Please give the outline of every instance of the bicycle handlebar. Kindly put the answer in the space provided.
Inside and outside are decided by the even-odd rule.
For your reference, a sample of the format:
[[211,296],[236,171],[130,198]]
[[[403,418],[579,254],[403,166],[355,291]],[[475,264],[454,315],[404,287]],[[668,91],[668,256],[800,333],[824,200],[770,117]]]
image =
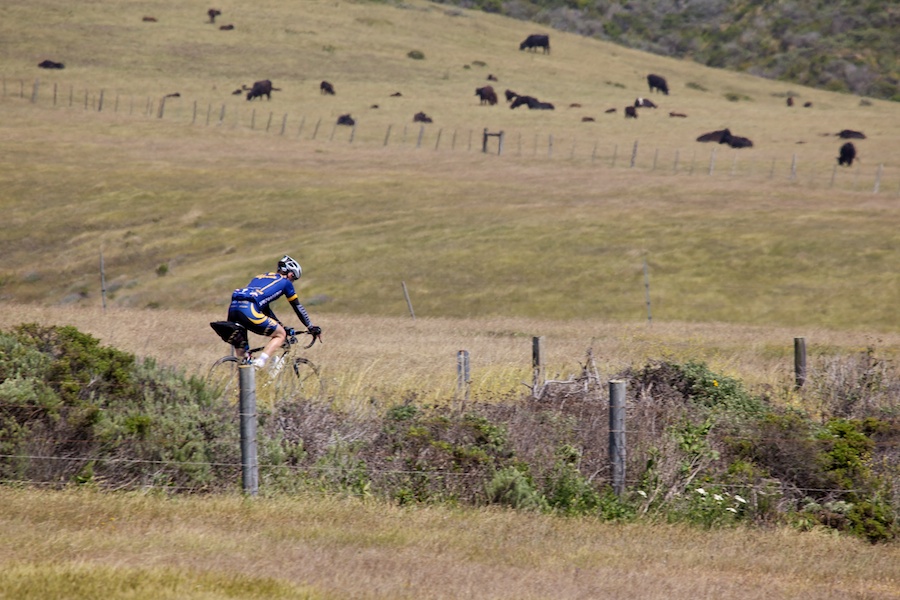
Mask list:
[[293,328],[286,328],[287,336],[288,336],[283,347],[288,347],[291,345],[298,343],[297,335],[308,334],[312,336],[312,340],[308,345],[304,346],[304,350],[310,348],[318,341],[321,341],[319,335],[311,333],[307,330],[297,330]]

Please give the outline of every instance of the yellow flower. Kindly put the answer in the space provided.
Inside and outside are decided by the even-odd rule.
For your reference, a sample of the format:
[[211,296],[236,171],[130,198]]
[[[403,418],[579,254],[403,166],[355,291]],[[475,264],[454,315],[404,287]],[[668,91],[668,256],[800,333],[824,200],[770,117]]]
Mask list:
[[718,387],[719,384],[717,380],[713,380],[713,385],[716,387]]

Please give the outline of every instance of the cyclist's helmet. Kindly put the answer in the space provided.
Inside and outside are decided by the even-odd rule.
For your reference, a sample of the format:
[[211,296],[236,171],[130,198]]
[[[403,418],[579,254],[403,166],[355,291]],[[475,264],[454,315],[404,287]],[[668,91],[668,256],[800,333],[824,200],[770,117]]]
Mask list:
[[298,263],[288,255],[284,255],[282,259],[278,262],[278,272],[284,274],[293,273],[296,279],[300,278],[302,274],[302,269]]

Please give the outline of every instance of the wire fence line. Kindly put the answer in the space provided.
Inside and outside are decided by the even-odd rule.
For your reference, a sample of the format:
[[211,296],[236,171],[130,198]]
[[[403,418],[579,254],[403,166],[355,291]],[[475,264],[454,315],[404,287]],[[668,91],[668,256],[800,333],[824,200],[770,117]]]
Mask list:
[[[170,461],[110,458],[111,457],[71,457],[13,454],[0,454],[0,460],[11,461],[21,460],[48,461],[64,461],[82,463],[111,464],[140,464],[181,468],[186,467],[216,467],[233,469],[236,483],[239,479],[238,474],[243,466],[241,462]],[[441,469],[389,469],[366,467],[367,472],[371,475],[415,476],[464,479],[481,475],[465,471]],[[258,466],[261,471],[290,471],[295,474],[316,475],[329,475],[342,474],[347,468],[343,466],[313,465],[296,465],[260,462]],[[63,487],[74,482],[5,478],[0,480],[0,484],[9,485],[24,485],[54,487]],[[791,490],[807,493],[811,492],[838,496],[862,493],[866,490],[854,489],[807,487],[792,487]],[[139,486],[143,489],[162,489],[178,491],[194,491],[197,487],[145,482]],[[753,486],[739,483],[704,481],[703,486],[735,490],[743,490]],[[644,481],[639,477],[632,478],[626,477],[625,483],[630,486],[638,486]]]
[[845,191],[892,195],[900,198],[900,168],[882,163],[864,166],[859,162],[851,168],[820,164],[806,164],[796,154],[765,158],[752,150],[738,150],[716,144],[707,144],[689,149],[661,149],[646,141],[636,140],[631,144],[621,145],[585,136],[493,131],[476,128],[446,130],[431,123],[416,122],[375,127],[356,119],[298,116],[251,106],[240,109],[229,103],[185,101],[177,94],[140,98],[85,89],[77,91],[73,85],[43,84],[36,78],[32,84],[22,79],[11,81],[2,76],[2,96],[27,100],[36,105],[129,115],[136,118],[161,119],[186,125],[243,129],[299,140],[337,142],[370,146],[399,147],[449,152],[480,152],[497,156],[567,161],[593,167],[624,168],[679,175],[701,175],[785,182],[789,184]]

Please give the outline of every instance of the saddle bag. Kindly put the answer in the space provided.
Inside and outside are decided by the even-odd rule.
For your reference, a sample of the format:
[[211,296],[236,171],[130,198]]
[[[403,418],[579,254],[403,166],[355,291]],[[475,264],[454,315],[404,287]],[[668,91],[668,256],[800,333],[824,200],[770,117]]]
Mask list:
[[215,322],[211,322],[210,325],[223,341],[238,349],[242,349],[248,347],[248,342],[247,331],[245,327],[237,323],[229,321],[219,321]]

